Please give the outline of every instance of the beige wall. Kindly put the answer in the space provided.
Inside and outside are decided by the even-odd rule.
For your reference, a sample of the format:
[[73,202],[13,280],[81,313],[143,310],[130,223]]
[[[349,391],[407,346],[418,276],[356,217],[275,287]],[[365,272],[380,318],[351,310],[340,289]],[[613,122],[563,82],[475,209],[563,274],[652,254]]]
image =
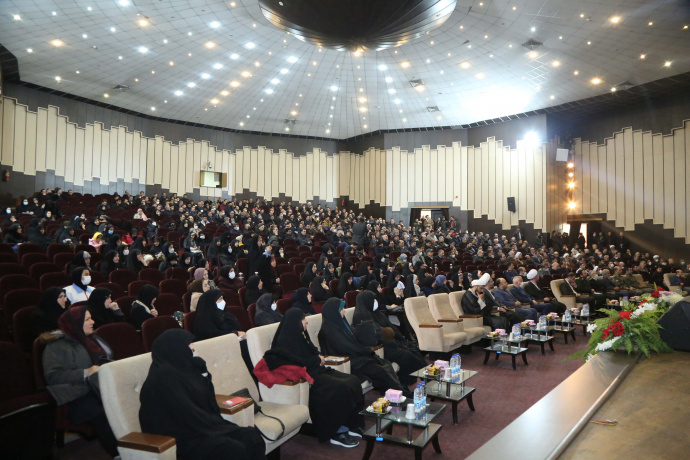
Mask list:
[[686,187],[690,184],[690,120],[685,120],[682,127],[675,128],[670,135],[665,135],[626,128],[606,139],[602,145],[575,139],[574,146],[576,189],[575,195],[578,206],[572,214],[591,213],[605,213],[608,220],[614,220],[617,227],[622,227],[627,231],[633,231],[636,224],[642,224],[646,220],[652,220],[654,224],[661,224],[666,229],[673,229],[675,238],[685,238],[685,243],[690,243],[690,203],[687,199]]

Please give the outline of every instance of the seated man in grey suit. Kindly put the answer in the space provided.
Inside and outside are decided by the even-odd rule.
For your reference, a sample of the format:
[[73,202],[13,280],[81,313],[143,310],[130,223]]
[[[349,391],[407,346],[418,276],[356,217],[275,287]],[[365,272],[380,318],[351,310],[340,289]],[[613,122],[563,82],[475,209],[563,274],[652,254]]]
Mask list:
[[[498,278],[498,286],[493,293],[497,300],[507,307],[514,308],[516,312],[523,315],[526,319],[530,319],[536,322],[538,319],[538,313],[536,309],[531,307],[527,304],[523,305],[523,303],[516,299],[508,290],[508,284],[505,278]],[[521,277],[517,276],[515,277],[519,278]]]
[[550,303],[539,303],[532,298],[522,287],[523,281],[521,277],[515,277],[513,280],[513,285],[510,290],[510,293],[518,300],[522,303],[531,307],[537,310],[540,316],[545,315],[553,311],[554,311]]

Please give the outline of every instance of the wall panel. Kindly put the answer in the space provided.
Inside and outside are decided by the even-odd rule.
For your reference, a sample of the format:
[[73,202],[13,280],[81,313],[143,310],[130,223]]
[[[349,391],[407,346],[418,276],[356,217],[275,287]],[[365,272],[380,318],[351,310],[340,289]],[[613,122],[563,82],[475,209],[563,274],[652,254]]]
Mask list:
[[663,138],[663,159],[664,171],[663,175],[664,187],[664,228],[673,228],[675,224],[675,208],[674,204],[675,194],[675,171],[675,161],[673,149],[674,144],[672,135],[665,135]]
[[675,205],[674,217],[675,225],[675,237],[686,238],[686,214],[685,209],[687,196],[686,189],[686,163],[685,140],[685,130],[682,128],[672,130],[674,158],[674,170],[675,198],[673,201]]
[[[25,142],[24,149],[21,153],[25,160],[24,169],[25,174],[28,174],[34,176],[36,173],[36,164],[37,122],[38,120],[37,113],[33,112],[27,112],[26,117]],[[83,153],[83,144],[82,146],[82,155]]]
[[0,158],[3,164],[10,165],[14,163],[13,159],[14,145],[15,117],[15,113],[16,101],[13,99],[3,98],[3,127],[2,131],[3,135],[2,140],[2,154]]

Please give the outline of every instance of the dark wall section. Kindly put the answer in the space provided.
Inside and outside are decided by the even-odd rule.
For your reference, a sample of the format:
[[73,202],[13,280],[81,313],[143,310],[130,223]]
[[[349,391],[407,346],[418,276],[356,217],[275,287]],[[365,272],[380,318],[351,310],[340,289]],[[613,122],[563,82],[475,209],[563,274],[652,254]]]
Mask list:
[[596,142],[602,144],[606,138],[626,127],[631,127],[635,130],[651,131],[653,133],[670,134],[672,129],[681,127],[683,120],[690,118],[690,94],[682,94],[676,95],[678,96],[648,99],[641,103],[626,107],[620,110],[609,111],[593,115],[586,118],[576,119],[555,115],[548,115],[547,128],[549,139],[558,136],[562,139],[580,138],[584,141]]
[[538,135],[541,142],[547,142],[547,116],[542,114],[494,124],[469,128],[468,132],[467,145],[479,146],[481,143],[486,141],[488,137],[495,137],[496,140],[502,140],[504,146],[509,146],[512,148],[516,148],[518,140],[524,139],[526,134],[530,132],[534,132]]

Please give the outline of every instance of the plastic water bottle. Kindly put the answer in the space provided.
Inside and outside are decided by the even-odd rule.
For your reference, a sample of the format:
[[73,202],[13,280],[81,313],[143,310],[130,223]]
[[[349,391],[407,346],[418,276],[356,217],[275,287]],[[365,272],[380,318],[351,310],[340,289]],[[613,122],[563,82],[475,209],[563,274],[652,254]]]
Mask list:
[[572,317],[572,313],[570,308],[569,308],[565,310],[564,321],[567,322],[571,322]]
[[461,364],[461,357],[458,353],[456,356],[456,382],[459,383],[461,379],[461,369],[462,371]]
[[539,317],[539,329],[546,330],[547,322],[546,316],[544,315],[543,315]]
[[587,303],[585,303],[582,308],[582,315],[585,316],[589,316],[589,304]]
[[418,414],[421,408],[421,384],[418,384],[415,389],[414,392],[414,401],[415,413]]
[[427,400],[426,391],[426,387],[424,382],[422,382],[421,384],[420,382],[421,404],[421,418],[424,418],[426,415],[426,408]]

